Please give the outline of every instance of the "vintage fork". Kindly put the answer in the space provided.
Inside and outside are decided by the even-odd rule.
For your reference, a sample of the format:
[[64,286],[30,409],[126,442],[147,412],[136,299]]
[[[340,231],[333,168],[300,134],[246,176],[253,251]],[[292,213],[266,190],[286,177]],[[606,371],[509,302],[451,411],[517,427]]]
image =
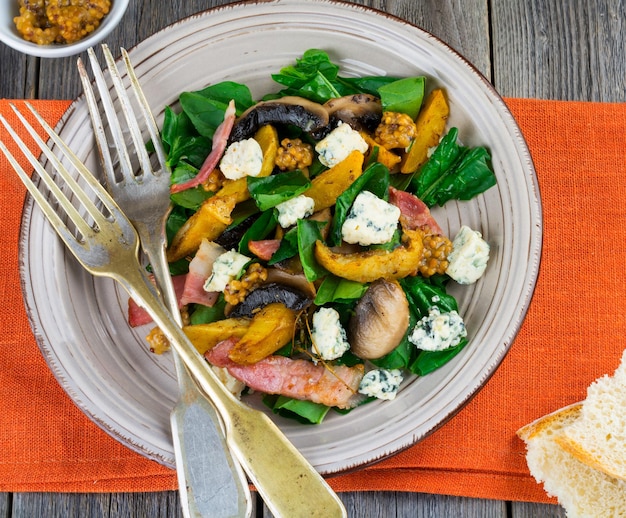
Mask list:
[[[210,397],[223,422],[228,444],[273,514],[278,517],[345,517],[346,511],[341,501],[326,482],[289,441],[266,415],[242,403],[227,391],[207,363],[195,349],[159,297],[138,259],[139,239],[136,230],[104,188],[47,123],[31,106],[27,105],[64,160],[86,184],[90,190],[84,189],[62,161],[38,134],[22,114],[12,105],[14,111],[55,172],[55,179],[50,175],[1,114],[0,120],[35,170],[48,194],[39,190],[4,143],[0,140],[0,148],[64,243],[83,267],[93,275],[113,278],[146,310],[165,334],[205,393]],[[56,180],[64,182],[64,189],[57,186]],[[72,198],[82,206],[77,208],[72,202]],[[72,193],[66,196],[63,189]]]
[[[79,57],[77,64],[95,135],[107,189],[138,232],[141,246],[151,265],[157,287],[178,324],[182,323],[166,257],[166,240],[165,225],[171,206],[169,194],[170,174],[157,126],[126,51],[122,49],[123,58],[136,103],[131,102],[111,52],[105,43],[102,49],[122,115],[118,113],[93,48],[87,49],[105,122],[85,66]],[[252,507],[248,482],[239,464],[233,460],[228,449],[214,407],[201,393],[174,349],[173,354],[179,386],[179,397],[170,415],[182,509],[187,517],[251,516]],[[153,168],[139,123],[139,113],[153,145],[158,165]],[[139,172],[135,173],[133,156],[139,167]],[[128,129],[129,139],[122,129],[122,123]],[[113,157],[110,149],[116,149]]]

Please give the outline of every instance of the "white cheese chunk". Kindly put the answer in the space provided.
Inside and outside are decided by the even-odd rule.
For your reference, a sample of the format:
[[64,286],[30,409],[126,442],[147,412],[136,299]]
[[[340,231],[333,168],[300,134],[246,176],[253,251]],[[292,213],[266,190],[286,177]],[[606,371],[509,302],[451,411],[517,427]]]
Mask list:
[[467,335],[467,331],[463,320],[457,311],[453,311],[441,313],[438,307],[435,306],[429,309],[429,314],[418,321],[408,340],[413,343],[418,349],[429,351],[441,351],[458,345]]
[[315,205],[315,201],[311,198],[304,195],[301,195],[281,203],[276,206],[278,213],[278,222],[282,228],[286,228],[296,224],[299,219],[305,218],[313,214]]
[[204,284],[204,290],[208,292],[222,292],[230,281],[236,278],[247,263],[251,261],[250,258],[233,250],[220,254],[215,261],[212,268],[212,272]]
[[313,314],[311,338],[313,342],[313,350],[322,360],[333,360],[339,358],[348,350],[350,346],[347,340],[346,332],[340,322],[339,314],[335,309],[322,307]]
[[220,162],[220,169],[226,178],[234,180],[248,176],[256,177],[260,173],[263,161],[263,152],[258,142],[252,138],[232,143],[226,150]]
[[488,263],[490,248],[487,242],[483,240],[481,234],[466,226],[462,226],[453,241],[453,247],[451,252],[448,257],[449,264],[447,268],[446,273],[453,279],[460,284],[471,284],[477,281],[483,274]]
[[350,124],[340,124],[323,139],[317,143],[314,150],[318,153],[320,162],[327,167],[333,167],[345,159],[352,151],[357,150],[364,154],[368,149],[368,145],[359,132],[351,128]]
[[401,212],[399,208],[379,198],[369,191],[363,191],[356,198],[350,210],[342,227],[342,239],[346,242],[352,244],[359,244],[364,246],[389,242],[392,238],[397,227]]
[[375,369],[367,372],[362,379],[359,386],[358,392],[367,396],[385,400],[393,400],[396,396],[401,383],[403,380],[402,371],[398,369],[389,370],[383,369]]

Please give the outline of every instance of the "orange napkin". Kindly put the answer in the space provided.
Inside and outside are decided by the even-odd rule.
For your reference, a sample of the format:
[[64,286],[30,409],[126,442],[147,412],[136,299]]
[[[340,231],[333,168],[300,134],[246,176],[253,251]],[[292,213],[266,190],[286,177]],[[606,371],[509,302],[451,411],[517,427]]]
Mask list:
[[[506,359],[484,389],[450,422],[419,444],[383,462],[351,474],[333,478],[330,483],[338,491],[371,490],[412,491],[494,499],[551,502],[527,471],[523,444],[514,434],[520,426],[546,413],[585,397],[586,387],[601,374],[614,372],[626,344],[623,339],[626,324],[626,208],[622,204],[626,197],[626,104],[610,104],[506,99],[529,144],[539,178],[544,206],[544,246],[540,277],[528,316]],[[4,404],[0,417],[0,491],[61,491],[94,492],[167,490],[176,488],[176,473],[132,452],[105,434],[77,409],[56,382],[39,353],[23,308],[18,274],[17,240],[24,189],[3,156],[0,160],[0,194],[5,224],[5,242],[0,252],[3,321],[0,330],[0,397]],[[33,102],[46,119],[55,124],[69,104],[65,101]],[[0,113],[15,123],[7,101],[0,101]],[[5,131],[0,127],[0,140],[10,142]]]

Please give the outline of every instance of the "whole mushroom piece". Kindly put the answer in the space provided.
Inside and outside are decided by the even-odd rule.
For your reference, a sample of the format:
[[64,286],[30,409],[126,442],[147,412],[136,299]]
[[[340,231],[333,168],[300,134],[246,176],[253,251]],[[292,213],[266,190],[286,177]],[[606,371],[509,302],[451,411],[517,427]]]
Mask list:
[[409,324],[409,306],[405,293],[397,281],[388,281],[382,278],[373,282],[355,307],[355,314],[350,318],[349,327],[351,350],[358,357],[369,360],[380,358],[393,350],[400,342],[404,336]]

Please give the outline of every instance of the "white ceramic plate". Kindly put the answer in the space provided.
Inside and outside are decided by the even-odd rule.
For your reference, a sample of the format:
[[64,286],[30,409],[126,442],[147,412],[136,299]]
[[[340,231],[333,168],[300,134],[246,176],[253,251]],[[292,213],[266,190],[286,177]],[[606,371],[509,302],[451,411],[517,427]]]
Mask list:
[[[427,377],[406,380],[394,402],[374,402],[343,416],[331,412],[321,426],[305,426],[274,417],[286,434],[318,470],[327,475],[371,463],[416,443],[446,422],[484,385],[506,354],[525,316],[535,285],[540,257],[542,233],[541,207],[537,181],[527,148],[513,117],[491,86],[468,62],[431,35],[400,20],[360,6],[323,1],[279,0],[226,6],[180,21],[141,43],[129,53],[154,111],[162,118],[164,105],[175,103],[180,91],[199,89],[214,81],[231,80],[247,83],[256,95],[280,88],[269,80],[269,74],[292,62],[310,47],[324,48],[343,68],[342,75],[387,74],[399,76],[427,75],[429,87],[445,87],[452,107],[449,125],[458,127],[464,144],[489,146],[499,185],[470,202],[454,203],[433,212],[444,229],[454,235],[462,223],[480,231],[492,247],[491,260],[485,276],[474,286],[453,288],[469,331],[470,344],[453,361]],[[70,256],[29,199],[25,204],[20,242],[25,303],[42,353],[62,386],[81,409],[110,435],[142,454],[171,467],[174,463],[168,416],[175,399],[176,385],[171,356],[149,354],[143,339],[146,328],[131,330],[126,323],[127,296],[111,281],[89,277]],[[97,169],[94,142],[85,136],[92,132],[84,99],[79,98],[70,108],[57,129],[74,150],[93,170]]]

